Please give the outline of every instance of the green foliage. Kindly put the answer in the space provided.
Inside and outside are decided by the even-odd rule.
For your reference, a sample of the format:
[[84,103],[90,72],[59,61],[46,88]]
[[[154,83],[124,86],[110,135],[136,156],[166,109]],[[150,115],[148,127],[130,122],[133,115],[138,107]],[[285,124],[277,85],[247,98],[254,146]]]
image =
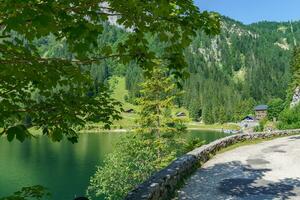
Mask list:
[[128,97],[128,102],[133,103],[131,104],[136,104],[136,100],[134,100],[138,97],[140,97],[140,89],[141,91],[140,83],[142,83],[144,79],[143,76],[143,72],[141,68],[137,65],[135,64],[131,64],[131,65],[127,67],[126,76],[125,75],[126,81],[126,88],[129,92]]
[[299,87],[300,83],[300,48],[296,48],[294,51],[294,55],[293,60],[291,65],[292,67],[291,66],[291,70],[293,77],[292,81],[293,79],[292,86],[294,90],[298,85]]
[[137,133],[129,133],[118,143],[114,152],[107,156],[102,167],[98,167],[97,171],[91,178],[87,193],[90,199],[97,199],[97,197],[104,197],[108,200],[120,200],[124,198],[128,192],[135,188],[139,184],[148,179],[152,174],[165,167],[172,161],[184,153],[204,144],[204,142],[198,139],[190,140],[184,139],[179,135],[174,135],[163,134],[162,137],[158,137],[152,134],[146,133],[147,134]]
[[247,116],[250,115],[254,114],[253,111],[254,113],[253,109],[256,103],[254,99],[252,98],[250,98],[246,100],[242,100],[238,101],[235,107],[234,116],[235,121],[240,121]]
[[[274,98],[285,98],[287,88],[290,78],[289,67],[290,51],[282,49],[274,44],[274,40],[280,42],[282,37],[287,37],[291,38],[294,36],[289,32],[285,34],[276,31],[275,35],[268,33],[273,32],[273,28],[269,27],[262,32],[259,25],[254,29],[250,26],[246,26],[227,18],[223,18],[223,22],[222,31],[220,35],[214,38],[208,37],[199,31],[191,44],[190,48],[186,50],[185,54],[189,67],[190,76],[184,86],[185,94],[183,97],[184,104],[194,116],[201,111],[203,122],[210,123],[236,121],[240,120],[247,115],[253,113],[253,106],[258,102],[266,102]],[[299,22],[292,25],[299,27]],[[290,26],[286,22],[285,26]],[[300,40],[299,36],[296,40]]]
[[276,99],[271,99],[273,100],[269,101],[268,106],[268,118],[269,120],[273,120],[275,117],[277,120],[280,114],[284,109],[285,107],[285,103],[282,99],[278,98]]
[[0,200],[31,200],[35,199],[36,200],[40,200],[45,198],[50,197],[50,193],[47,190],[47,189],[42,186],[36,185],[38,186],[26,187],[22,188],[20,191],[16,192],[11,196],[0,198]]
[[90,197],[99,196],[105,196],[106,199],[113,200],[123,199],[127,193],[140,183],[144,181],[152,174],[158,170],[168,165],[171,161],[175,159],[177,154],[177,150],[171,143],[174,141],[162,138],[158,138],[149,134],[141,134],[134,133],[132,134],[128,134],[117,146],[116,150],[105,159],[104,166],[98,168],[95,174],[91,179],[89,188],[88,189],[88,193]]
[[189,112],[189,116],[195,121],[200,121],[201,115],[202,117],[201,102],[199,101],[191,101],[190,105],[188,107]]
[[286,106],[284,110],[280,113],[279,118],[279,122],[276,126],[280,129],[296,129],[300,128],[300,105],[296,105],[295,107],[290,107],[289,105],[295,90],[300,84],[300,49],[295,47],[291,65],[292,79],[288,90]]
[[129,191],[145,180],[157,171],[168,165],[172,161],[185,152],[192,149],[197,145],[201,146],[203,141],[196,140],[188,141],[182,138],[182,133],[186,132],[186,127],[181,120],[172,117],[171,109],[174,105],[174,99],[177,93],[174,90],[176,89],[173,77],[168,75],[165,69],[161,67],[156,67],[150,72],[151,76],[145,77],[145,81],[141,86],[141,96],[138,101],[141,108],[138,121],[139,126],[135,133],[129,133],[117,146],[116,150],[106,158],[105,163],[103,167],[99,167],[95,174],[90,181],[90,185],[88,189],[88,194],[91,198],[103,196],[109,200],[114,200],[123,199]]
[[[103,122],[108,129],[114,119],[119,119],[120,104],[112,99],[104,84],[110,75],[109,66],[117,66],[113,73],[125,73],[124,64],[134,60],[145,69],[152,69],[154,60],[163,60],[167,65],[169,70],[178,78],[183,77],[186,64],[182,50],[188,46],[199,28],[209,34],[219,34],[219,17],[216,13],[202,12],[190,1],[170,1],[110,0],[106,1],[98,0],[79,1],[75,0],[61,1],[44,1],[31,0],[27,1],[2,1],[0,5],[0,108],[0,127],[4,128],[2,134],[7,134],[8,130],[17,130],[16,138],[22,141],[31,135],[25,130],[32,126],[42,129],[44,134],[59,142],[65,135],[72,142],[76,142],[77,138],[76,131],[88,122]],[[163,44],[159,55],[152,51],[147,36],[156,38],[159,43]],[[115,21],[124,31],[107,32],[107,22]],[[23,124],[25,118],[29,118],[30,124]],[[9,133],[9,140],[14,138],[14,134]],[[94,69],[98,66],[102,69]]]
[[[190,75],[183,83],[184,95],[177,100],[179,106],[184,106],[189,112],[191,117],[195,120],[202,120],[207,123],[226,122],[238,121],[244,118],[245,116],[253,113],[253,107],[257,104],[265,103],[277,98],[286,99],[286,91],[290,82],[291,74],[290,65],[294,43],[294,38],[298,43],[300,40],[300,22],[292,22],[294,32],[291,32],[291,23],[260,23],[247,26],[227,18],[222,18],[222,32],[216,37],[209,37],[200,30],[197,33],[189,47],[184,50],[186,62],[188,63],[188,71]],[[137,94],[135,86],[138,86],[137,80],[132,77],[136,77],[137,72],[132,72],[129,69],[126,78],[131,86],[128,91]],[[156,51],[160,52],[160,45],[151,40],[156,47]],[[291,90],[290,94],[294,93],[294,86]],[[281,32],[283,26],[285,31]]]
[[300,105],[298,105],[292,108],[288,108],[286,109],[280,114],[279,119],[280,120],[278,124],[278,128],[283,130],[286,129],[296,129],[300,128]]
[[294,94],[295,90],[299,85],[300,87],[300,47],[295,47],[293,54],[292,60],[291,63],[291,69],[292,79],[290,85],[288,89],[287,97],[287,101],[289,102],[291,101]]
[[10,127],[6,132],[8,141],[12,141],[15,137],[20,141],[22,142],[24,141],[26,137],[30,137],[30,134],[24,125],[15,125],[17,126]]
[[195,147],[199,147],[205,144],[207,142],[199,138],[194,138],[194,139],[186,141],[184,141],[183,146],[184,144],[183,148],[185,152],[187,152],[191,151],[195,149]]
[[141,97],[137,99],[137,103],[141,106],[141,110],[139,113],[139,118],[137,121],[140,127],[138,131],[150,133],[155,134],[159,136],[161,132],[162,133],[175,132],[184,128],[175,124],[184,124],[178,119],[174,119],[172,116],[171,110],[174,106],[174,101],[176,96],[181,95],[176,90],[176,86],[174,83],[174,78],[168,75],[166,71],[160,67],[156,67],[150,72],[150,76],[141,84]]
[[259,121],[259,125],[255,127],[254,128],[254,132],[260,132],[264,131],[266,125],[268,121],[268,119],[266,118],[264,119],[263,119]]

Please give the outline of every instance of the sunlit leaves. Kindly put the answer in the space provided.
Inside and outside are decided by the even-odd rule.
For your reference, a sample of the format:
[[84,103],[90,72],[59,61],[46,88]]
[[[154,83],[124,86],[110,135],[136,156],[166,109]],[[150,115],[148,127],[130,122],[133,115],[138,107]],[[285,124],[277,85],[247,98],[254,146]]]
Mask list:
[[[21,123],[26,131],[28,127],[24,126],[24,118],[31,120],[27,125],[43,128],[45,134],[52,138],[55,141],[60,141],[64,134],[71,142],[75,142],[77,137],[75,130],[82,128],[87,121],[97,122],[101,121],[105,124],[111,124],[113,120],[119,118],[117,109],[120,104],[111,99],[107,90],[102,86],[94,87],[93,81],[88,72],[84,72],[81,67],[61,58],[44,59],[29,51],[21,42],[14,44],[8,43],[0,44],[0,51],[2,54],[0,61],[1,77],[0,82],[1,88],[0,93],[1,97],[0,101],[1,115],[0,119],[4,126],[7,137],[10,141],[15,138],[21,141],[25,139],[24,134],[17,134],[6,131],[14,130],[19,132],[24,129],[11,129],[17,123]],[[92,96],[86,95],[92,91]],[[47,126],[47,129],[42,127]]]
[[[186,62],[183,56],[183,51],[190,43],[197,30],[202,29],[209,34],[218,34],[219,19],[217,15],[206,12],[201,13],[191,0],[183,1],[169,1],[151,0],[147,1],[135,0],[87,0],[83,1],[71,0],[62,1],[50,0],[31,0],[25,1],[9,0],[1,1],[0,8],[0,107],[1,111],[0,124],[4,129],[4,133],[17,124],[23,124],[25,117],[30,121],[29,125],[43,129],[44,133],[56,141],[60,141],[64,136],[72,142],[76,141],[77,136],[76,131],[88,122],[104,122],[104,126],[108,128],[114,119],[118,119],[120,111],[118,108],[120,104],[111,99],[107,90],[103,86],[96,90],[94,83],[86,69],[86,65],[97,63],[109,58],[119,62],[128,63],[134,60],[146,71],[154,69],[154,62],[158,60],[166,64],[170,72],[174,74],[176,78],[184,78]],[[104,44],[98,41],[99,36],[103,33],[105,22],[114,23],[129,33],[120,43],[112,45]],[[69,52],[59,56],[46,53],[42,55],[37,46],[36,41],[50,35],[66,46]],[[148,40],[149,36],[157,37],[161,46],[160,53],[153,51]],[[7,139],[11,140],[15,137],[21,141],[25,140],[23,134],[19,135],[10,134]]]
[[[173,160],[176,158],[176,153],[183,149],[177,149],[172,146],[174,142],[173,140],[161,139],[156,138],[150,135],[145,135],[133,133],[123,137],[117,145],[116,150],[105,158],[104,165],[98,168],[94,176],[91,177],[90,184],[88,188],[88,196],[92,199],[104,196],[108,200],[123,200],[127,193],[137,185],[144,181],[152,174],[158,170],[168,165]],[[156,153],[160,150],[160,154]]]
[[140,105],[141,109],[139,113],[139,118],[137,121],[139,125],[138,131],[142,133],[149,133],[160,136],[167,133],[177,133],[185,130],[184,125],[182,130],[177,129],[176,125],[183,124],[183,120],[179,119],[175,119],[172,115],[171,110],[174,106],[174,99],[179,96],[180,96],[180,92],[176,91],[176,87],[172,76],[167,76],[167,70],[162,67],[158,68],[156,67],[150,72],[150,76],[141,84],[141,97],[137,101],[138,105]]
[[[201,13],[191,0],[187,1],[163,1],[153,0],[149,1],[131,0],[110,0],[106,1],[98,0],[74,1],[75,0],[61,1],[43,1],[32,0],[28,1],[6,1],[0,5],[0,18],[1,24],[5,25],[4,33],[14,30],[25,36],[25,38],[31,40],[45,36],[51,33],[60,38],[65,38],[70,49],[73,52],[81,59],[86,55],[91,52],[93,48],[97,47],[97,36],[103,32],[103,25],[101,22],[107,21],[116,22],[130,32],[131,36],[120,46],[115,53],[121,55],[128,53],[133,60],[137,57],[143,63],[142,67],[148,68],[147,61],[150,61],[153,57],[145,38],[146,34],[158,35],[161,41],[167,44],[164,55],[159,59],[165,59],[170,61],[170,68],[177,64],[177,69],[185,67],[186,63],[176,63],[168,59],[172,54],[178,54],[182,56],[182,50],[190,44],[191,38],[195,36],[196,30],[202,29],[208,34],[215,34],[219,33],[220,27],[219,17],[216,13],[203,12]],[[107,55],[114,53],[106,47],[103,52]],[[124,57],[125,60],[129,58]]]

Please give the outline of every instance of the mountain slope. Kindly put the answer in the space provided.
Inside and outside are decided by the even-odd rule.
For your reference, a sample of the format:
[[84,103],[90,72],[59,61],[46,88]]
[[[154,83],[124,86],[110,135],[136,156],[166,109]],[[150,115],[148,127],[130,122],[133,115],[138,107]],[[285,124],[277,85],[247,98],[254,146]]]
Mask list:
[[[300,42],[300,22],[286,23],[264,22],[254,24],[246,26],[239,22],[227,18],[223,18],[222,23],[222,31],[220,35],[215,37],[209,37],[200,31],[189,48],[185,50],[186,58],[189,65],[188,70],[191,76],[185,81],[184,88],[186,92],[183,98],[178,101],[178,105],[183,105],[188,108],[191,114],[195,118],[201,117],[208,123],[234,121],[240,120],[244,116],[251,113],[253,106],[257,103],[265,103],[274,98],[286,99],[286,91],[291,78],[290,71],[290,62],[293,50],[295,45]],[[132,75],[127,75],[127,82],[130,82]]]
[[[201,118],[208,123],[233,121],[237,121],[251,113],[255,104],[265,104],[272,99],[277,98],[285,99],[287,89],[291,79],[290,64],[294,47],[300,43],[300,22],[288,22],[284,23],[268,22],[262,22],[249,25],[245,25],[237,21],[224,17],[222,20],[222,29],[221,34],[215,37],[210,37],[199,31],[189,48],[184,50],[190,76],[185,81],[183,85],[185,92],[184,96],[176,98],[176,103],[179,107],[183,106],[188,109],[191,116],[195,119]],[[106,84],[111,77],[116,76],[126,77],[125,83],[128,94],[126,100],[132,103],[137,95],[139,97],[139,83],[143,81],[142,70],[133,62],[127,65],[123,65],[112,59],[109,59],[99,65],[93,65],[88,68],[95,80],[95,84]],[[111,44],[114,48],[116,43],[120,43],[127,37],[129,33],[117,27],[106,25],[104,33],[97,41],[101,44]],[[67,48],[63,45],[59,44],[50,38],[46,41],[40,41],[40,48],[43,55],[71,57],[67,52]],[[161,45],[157,41],[155,37],[149,37],[148,40],[154,52],[159,53]]]

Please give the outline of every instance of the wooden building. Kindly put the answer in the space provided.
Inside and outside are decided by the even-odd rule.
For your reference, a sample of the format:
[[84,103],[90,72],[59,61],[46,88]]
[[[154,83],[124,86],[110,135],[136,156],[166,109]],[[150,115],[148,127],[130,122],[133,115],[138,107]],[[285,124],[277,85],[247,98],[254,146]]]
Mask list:
[[254,108],[255,112],[255,116],[256,120],[261,120],[268,117],[267,116],[268,112],[267,114],[268,106],[266,105],[259,105]]

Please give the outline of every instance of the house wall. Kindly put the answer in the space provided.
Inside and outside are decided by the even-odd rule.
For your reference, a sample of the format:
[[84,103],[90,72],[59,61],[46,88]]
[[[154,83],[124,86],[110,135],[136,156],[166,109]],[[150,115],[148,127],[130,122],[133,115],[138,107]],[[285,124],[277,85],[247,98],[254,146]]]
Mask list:
[[263,119],[267,117],[267,111],[256,111],[256,119],[259,120]]

